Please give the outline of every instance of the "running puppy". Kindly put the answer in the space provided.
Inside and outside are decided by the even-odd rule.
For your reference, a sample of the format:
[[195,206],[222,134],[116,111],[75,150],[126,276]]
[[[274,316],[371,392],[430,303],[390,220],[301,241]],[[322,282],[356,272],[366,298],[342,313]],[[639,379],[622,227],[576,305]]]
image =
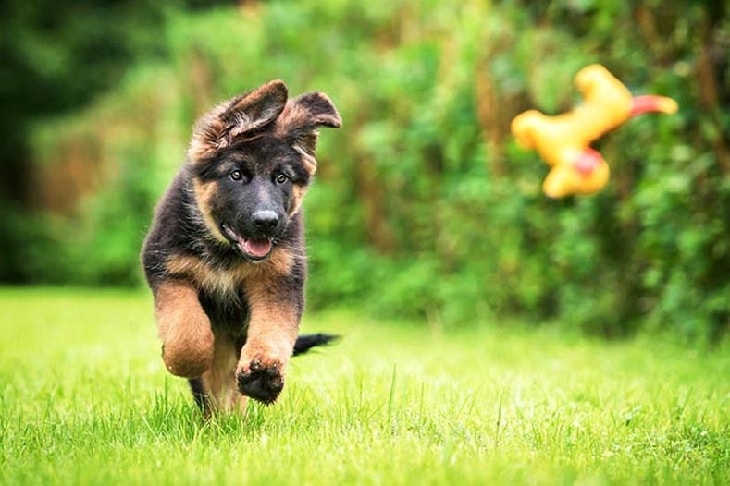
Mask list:
[[189,379],[195,400],[207,414],[216,409],[228,410],[245,405],[246,395],[267,405],[275,402],[284,385],[286,368],[291,356],[331,341],[334,335],[297,335],[303,308],[303,295],[306,271],[301,202],[316,171],[315,153],[318,127],[339,127],[342,119],[330,99],[324,93],[310,92],[290,100],[285,83],[275,80],[221,104],[200,119],[194,128],[186,162],[159,203],[142,251],[142,261],[146,279],[154,295],[156,320],[162,344],[162,356],[169,373]]

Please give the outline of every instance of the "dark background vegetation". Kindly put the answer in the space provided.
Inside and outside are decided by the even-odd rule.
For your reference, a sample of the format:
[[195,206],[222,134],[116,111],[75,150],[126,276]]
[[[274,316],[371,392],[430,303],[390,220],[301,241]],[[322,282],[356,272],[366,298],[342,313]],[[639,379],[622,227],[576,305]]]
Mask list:
[[[171,1],[4,1],[0,23],[0,281],[9,284],[141,286],[138,253],[154,204],[182,160],[193,120],[213,103],[273,78],[285,79],[294,94],[310,89],[328,91],[343,115],[343,129],[322,134],[318,180],[306,203],[311,272],[308,307],[349,306],[377,316],[422,320],[436,326],[452,327],[505,318],[535,323],[552,322],[611,337],[666,330],[689,340],[718,341],[730,326],[730,30],[726,2],[567,0],[549,2],[396,0],[364,2],[306,0],[255,2]],[[578,68],[594,62],[604,64],[635,92],[667,94],[680,102],[679,115],[637,118],[599,142],[614,174],[608,187],[595,197],[549,201],[539,190],[548,168],[532,153],[518,149],[508,130],[512,116],[532,106],[551,114],[569,110],[577,100],[571,81]]]

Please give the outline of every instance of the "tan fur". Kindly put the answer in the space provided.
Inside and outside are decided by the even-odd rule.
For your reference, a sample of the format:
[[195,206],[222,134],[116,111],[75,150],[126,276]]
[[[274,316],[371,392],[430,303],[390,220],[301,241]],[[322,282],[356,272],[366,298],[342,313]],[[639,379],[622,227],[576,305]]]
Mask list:
[[282,136],[286,136],[291,128],[292,127],[299,127],[310,124],[312,115],[307,108],[299,104],[289,101],[280,115],[276,125],[275,134]]
[[291,216],[297,213],[301,208],[303,200],[308,188],[304,186],[294,185],[292,191],[292,204],[289,213],[290,217]]
[[191,284],[180,282],[166,282],[155,291],[155,313],[160,337],[163,343],[163,358],[167,368],[172,374],[183,377],[192,378],[199,376],[210,367],[213,357],[214,338],[209,320],[202,308],[198,299],[197,291]]
[[230,270],[213,269],[203,261],[193,256],[185,255],[175,255],[169,258],[166,265],[167,271],[171,274],[191,279],[199,286],[205,289],[208,293],[221,295],[234,294],[245,282],[252,281],[267,276],[285,275],[289,273],[295,257],[292,251],[284,248],[275,248],[267,260],[259,263],[244,263]]
[[[200,119],[196,125],[188,152],[189,159],[194,163],[213,156],[221,150],[246,137],[247,133],[258,128],[272,121],[279,115],[285,104],[288,96],[286,85],[280,80],[272,80],[260,87],[244,95],[220,104]],[[249,108],[258,106],[266,106],[264,111],[249,113]],[[266,99],[270,99],[269,105],[261,102]]]
[[[298,331],[299,317],[290,306],[280,305],[271,299],[271,290],[277,278],[288,273],[294,261],[294,255],[290,250],[278,248],[273,252],[268,260],[260,263],[245,263],[229,271],[215,270],[197,257],[177,255],[167,260],[167,272],[189,279],[208,292],[226,296],[238,295],[238,290],[244,287],[251,312],[247,333],[246,345],[240,350],[241,359],[235,367],[238,351],[225,337],[217,336],[213,350],[213,342],[206,346],[205,373],[203,377],[209,402],[213,409],[229,410],[236,407],[237,394],[235,373],[251,373],[252,365],[269,370],[276,370],[283,382],[286,369]],[[171,300],[192,298],[191,294],[181,291],[173,292],[179,284],[166,284],[166,294]],[[245,400],[239,400],[238,408],[245,409]],[[194,297],[199,311],[203,312],[195,293]],[[172,373],[178,374],[168,366]]]
[[299,318],[291,307],[285,305],[281,305],[269,298],[269,290],[271,283],[265,279],[254,281],[247,289],[251,313],[246,342],[241,351],[241,357],[237,369],[238,373],[248,374],[252,371],[252,367],[256,366],[269,370],[277,370],[283,383],[285,373],[298,331]]
[[317,166],[317,162],[315,157],[307,152],[303,147],[298,144],[294,144],[292,148],[302,156],[302,162],[307,172],[311,178],[316,174]]
[[221,117],[229,106],[226,102],[215,107],[209,114],[205,116],[199,121],[195,131],[188,151],[188,155],[193,163],[213,156],[227,145],[227,140],[221,136],[225,133],[226,124]]
[[194,194],[203,217],[205,225],[215,238],[223,242],[227,242],[228,241],[220,231],[215,221],[212,216],[211,211],[210,202],[217,190],[217,185],[216,181],[203,183],[198,179],[193,179]]
[[247,407],[248,401],[248,397],[244,395],[241,395],[239,399],[236,407],[241,413],[245,412]]
[[235,368],[239,353],[230,337],[224,336],[217,336],[215,344],[213,361],[210,367],[203,375],[203,380],[208,401],[208,410],[232,410],[238,403],[239,392],[237,386],[235,372]]

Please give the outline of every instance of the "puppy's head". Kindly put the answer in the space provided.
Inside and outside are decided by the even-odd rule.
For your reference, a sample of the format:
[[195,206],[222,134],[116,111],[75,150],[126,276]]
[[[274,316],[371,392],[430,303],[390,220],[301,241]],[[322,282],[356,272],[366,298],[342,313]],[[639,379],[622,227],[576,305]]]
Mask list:
[[289,101],[285,83],[276,80],[221,104],[202,117],[195,127],[188,155],[193,171],[193,184],[196,201],[209,231],[221,242],[235,246],[247,260],[258,261],[266,259],[284,234],[291,219],[299,210],[308,185],[316,170],[316,151],[317,129],[321,126],[338,128],[342,122],[336,108],[324,93],[310,92]]

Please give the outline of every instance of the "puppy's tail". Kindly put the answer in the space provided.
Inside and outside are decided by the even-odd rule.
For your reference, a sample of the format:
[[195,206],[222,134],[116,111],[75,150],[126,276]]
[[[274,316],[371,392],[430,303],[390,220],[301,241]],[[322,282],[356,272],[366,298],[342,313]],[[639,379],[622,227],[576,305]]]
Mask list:
[[298,336],[294,346],[292,356],[295,356],[303,354],[307,352],[312,348],[318,346],[322,346],[330,344],[340,339],[339,335],[316,333],[318,334],[304,334]]

